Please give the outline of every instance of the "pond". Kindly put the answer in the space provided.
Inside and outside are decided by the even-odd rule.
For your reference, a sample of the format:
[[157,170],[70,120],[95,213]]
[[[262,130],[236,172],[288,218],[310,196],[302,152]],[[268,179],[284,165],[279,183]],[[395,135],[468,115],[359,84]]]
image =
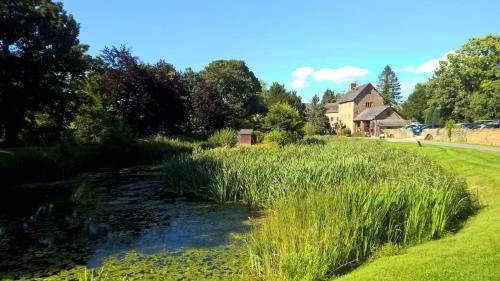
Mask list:
[[244,235],[250,228],[249,218],[255,215],[246,206],[238,204],[218,205],[206,202],[199,202],[165,193],[159,174],[159,167],[139,167],[116,172],[108,171],[85,175],[70,180],[54,183],[25,186],[5,190],[0,202],[0,279],[7,279],[90,280],[91,275],[95,280],[136,279],[164,280],[241,279],[246,273],[247,252],[243,244]]

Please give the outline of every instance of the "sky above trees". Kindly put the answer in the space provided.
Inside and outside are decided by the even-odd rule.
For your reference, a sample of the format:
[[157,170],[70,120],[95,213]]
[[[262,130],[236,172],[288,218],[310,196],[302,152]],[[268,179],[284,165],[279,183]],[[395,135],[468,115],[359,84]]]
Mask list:
[[243,59],[256,76],[267,83],[278,82],[296,91],[308,102],[314,94],[321,95],[327,87],[337,92],[346,90],[348,83],[352,81],[376,83],[377,77],[386,65],[390,65],[399,77],[404,98],[408,95],[416,83],[425,81],[431,76],[439,61],[446,53],[460,48],[469,38],[500,33],[500,2],[492,0],[464,1],[335,1],[230,1],[159,1],[108,1],[88,0],[84,1],[64,0],[65,9],[80,23],[80,41],[90,45],[89,54],[96,55],[107,46],[116,46],[124,44],[145,62],[153,63],[163,58],[178,69],[191,67],[198,72],[215,59]]

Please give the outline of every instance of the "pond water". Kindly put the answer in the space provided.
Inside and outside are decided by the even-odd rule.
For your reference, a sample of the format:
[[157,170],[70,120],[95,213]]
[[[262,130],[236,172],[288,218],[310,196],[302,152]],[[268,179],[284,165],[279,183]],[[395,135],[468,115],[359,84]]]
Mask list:
[[145,279],[158,280],[241,279],[246,272],[247,254],[243,244],[243,237],[250,227],[248,219],[252,215],[247,207],[239,204],[216,205],[211,203],[191,201],[186,198],[176,198],[164,192],[159,175],[159,167],[143,167],[113,172],[103,172],[83,176],[64,182],[18,187],[4,193],[0,201],[0,279],[90,280],[90,275],[96,280],[111,280],[120,279],[141,280]]

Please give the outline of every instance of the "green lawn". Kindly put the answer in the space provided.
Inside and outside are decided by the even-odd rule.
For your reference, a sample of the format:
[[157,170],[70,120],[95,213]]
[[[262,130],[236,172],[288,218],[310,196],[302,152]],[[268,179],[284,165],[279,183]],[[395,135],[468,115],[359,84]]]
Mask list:
[[458,233],[450,235],[442,239],[425,243],[420,245],[408,248],[405,252],[399,255],[379,258],[360,267],[354,271],[337,280],[500,280],[500,153],[426,145],[422,148],[418,148],[415,144],[401,143],[387,143],[387,145],[405,148],[411,151],[424,154],[448,170],[458,175],[465,177],[470,189],[479,194],[480,201],[484,206],[477,215],[469,219],[464,226]]

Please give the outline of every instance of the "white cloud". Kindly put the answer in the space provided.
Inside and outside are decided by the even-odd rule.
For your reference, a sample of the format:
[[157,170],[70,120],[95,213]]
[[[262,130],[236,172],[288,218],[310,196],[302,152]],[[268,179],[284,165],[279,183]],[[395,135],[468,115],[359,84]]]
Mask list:
[[292,82],[292,87],[297,89],[301,88],[305,88],[308,86],[307,77],[313,74],[313,68],[309,66],[305,66],[307,67],[302,67],[298,68],[292,72],[293,81]]
[[403,67],[403,71],[408,72],[412,72],[417,74],[424,73],[431,74],[435,72],[435,71],[439,66],[439,61],[446,61],[448,60],[448,56],[449,54],[453,54],[457,53],[453,50],[446,53],[439,59],[431,59],[417,66],[408,66],[404,68]]
[[293,81],[292,82],[292,87],[297,89],[300,88],[305,88],[308,86],[307,77],[312,76],[314,80],[321,81],[329,81],[337,83],[347,82],[351,82],[355,81],[359,78],[365,76],[369,73],[367,69],[350,66],[344,66],[336,69],[330,68],[323,68],[315,72],[311,66],[307,66],[298,68],[292,72]]
[[323,68],[315,72],[314,72],[313,76],[315,80],[325,80],[339,83],[346,82],[353,82],[359,78],[365,76],[369,73],[367,69],[349,66],[344,66],[336,69],[328,68]]

